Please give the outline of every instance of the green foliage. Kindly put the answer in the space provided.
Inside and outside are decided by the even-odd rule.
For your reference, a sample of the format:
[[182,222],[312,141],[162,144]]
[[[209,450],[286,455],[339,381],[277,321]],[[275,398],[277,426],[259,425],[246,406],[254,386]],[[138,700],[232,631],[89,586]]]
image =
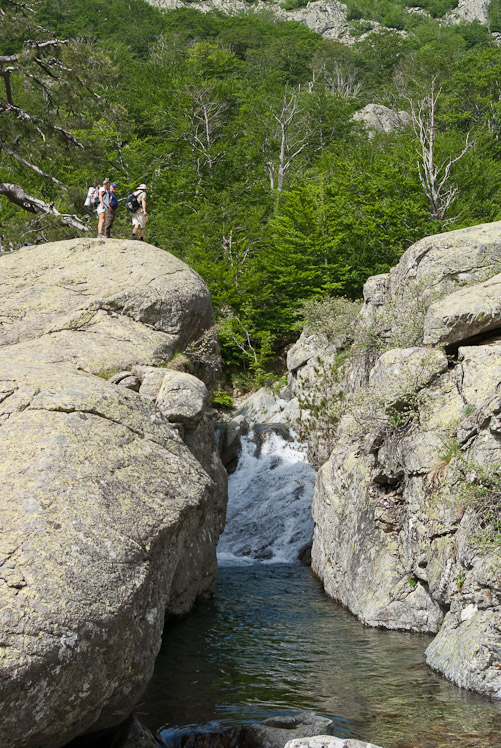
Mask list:
[[[37,165],[50,164],[50,172],[63,186],[22,167],[4,151],[0,152],[0,182],[21,183],[26,191],[88,221],[81,207],[88,187],[109,176],[117,182],[120,198],[144,180],[150,188],[147,239],[189,263],[209,283],[226,366],[262,382],[293,337],[303,303],[339,298],[358,299],[367,276],[388,271],[412,242],[441,228],[430,220],[417,168],[415,136],[411,128],[370,138],[351,118],[355,111],[371,101],[409,110],[407,96],[420,99],[434,76],[443,89],[439,107],[438,156],[447,158],[469,131],[476,141],[475,151],[454,167],[458,194],[451,228],[496,219],[501,213],[499,76],[501,52],[477,23],[444,28],[432,19],[408,11],[404,0],[349,0],[351,18],[365,24],[381,23],[392,29],[375,31],[351,47],[323,39],[300,23],[281,22],[262,12],[232,17],[183,8],[167,12],[142,0],[38,0],[28,23],[20,3],[0,28],[0,53],[19,52],[33,35],[28,26],[47,29],[43,38],[72,39],[55,54],[63,67],[42,91],[16,71],[13,81],[20,106],[33,117],[31,121],[11,111],[2,113],[2,140],[19,144],[21,155]],[[51,216],[33,216],[0,196],[2,246],[65,238],[79,233]],[[285,102],[295,102],[284,147],[279,121]],[[422,0],[421,7],[438,16],[455,4],[444,0]],[[58,129],[39,135],[40,121],[71,132],[82,146],[72,146]],[[129,217],[119,209],[113,235],[129,235]],[[27,49],[22,65],[38,65]],[[284,0],[298,8],[304,0]],[[282,145],[289,155],[281,165]],[[416,338],[402,330],[402,339]],[[284,166],[279,190],[279,168]],[[396,32],[405,27],[407,38]]]
[[185,353],[176,352],[171,359],[164,364],[165,368],[171,370],[181,372],[185,372],[190,373],[193,367],[189,358]]
[[453,581],[455,582],[458,588],[458,590],[462,590],[463,587],[466,580],[466,571],[461,567],[460,567]]
[[108,45],[119,43],[139,56],[144,58],[148,53],[148,47],[158,36],[164,26],[164,16],[160,10],[141,0],[87,0],[83,3],[78,0],[62,0],[58,2],[51,0],[38,0],[37,9],[40,21],[45,26],[52,29],[62,38],[83,38],[101,41]]
[[403,29],[405,25],[405,7],[403,3],[394,2],[394,0],[353,0],[348,0],[347,4],[348,8],[348,20],[356,20],[363,19],[376,21],[385,26],[398,29]]
[[418,583],[418,579],[416,577],[412,576],[410,576],[407,581],[412,590],[413,590],[417,587]]
[[326,296],[322,297],[314,297],[302,303],[297,314],[300,321],[297,325],[310,332],[319,333],[326,338],[329,343],[344,342],[350,334],[354,321],[360,310],[362,304],[350,300],[345,297],[337,297]]
[[[497,464],[486,467],[470,457],[464,447],[461,447],[456,437],[452,436],[445,440],[439,454],[439,460],[428,473],[428,484],[432,490],[432,498],[447,502],[465,512],[470,512],[475,521],[476,529],[470,536],[470,544],[475,547],[479,547],[486,551],[499,551],[501,547],[501,465]],[[449,486],[446,491],[442,488],[447,475]]]
[[434,18],[441,18],[449,11],[457,7],[459,0],[406,0],[406,5],[409,7],[419,7],[424,9],[430,13]]
[[361,352],[376,352],[380,354],[393,348],[406,348],[423,345],[424,325],[426,314],[431,304],[439,300],[447,292],[434,289],[430,278],[425,278],[420,281],[407,283],[400,294],[386,300],[381,311],[376,311],[372,317],[359,320],[356,330],[354,350]]
[[348,14],[348,20],[355,20],[363,19],[376,21],[384,26],[397,29],[407,29],[412,28],[411,18],[414,14],[407,13],[407,8],[421,8],[435,18],[442,18],[450,10],[454,9],[458,4],[458,0],[347,0]]
[[280,395],[280,391],[287,385],[288,375],[284,373],[282,376],[272,382],[271,388],[277,397]]
[[488,18],[489,28],[491,32],[495,33],[499,33],[501,30],[501,0],[491,0],[490,5],[489,3]]
[[93,372],[94,375],[106,380],[108,380],[113,376],[119,372],[121,370],[118,368],[110,368],[106,369],[103,369]]
[[220,410],[231,410],[234,406],[234,401],[232,396],[223,390],[214,390],[211,397],[211,402],[214,407]]
[[304,7],[308,4],[309,0],[285,0],[281,3],[281,7],[286,10],[292,11]]
[[479,526],[479,530],[470,541],[488,550],[500,551],[501,547],[501,465],[485,467],[473,461],[463,460],[460,469],[464,479],[459,488],[459,499],[467,509],[473,513]]

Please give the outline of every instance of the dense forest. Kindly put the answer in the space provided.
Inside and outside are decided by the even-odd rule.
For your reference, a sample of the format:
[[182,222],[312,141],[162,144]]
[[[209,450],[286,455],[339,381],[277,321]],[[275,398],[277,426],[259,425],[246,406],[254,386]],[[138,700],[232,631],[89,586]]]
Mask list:
[[[458,3],[443,0],[422,0],[426,13],[410,13],[403,0],[349,0],[349,18],[360,41],[350,46],[326,40],[298,22],[278,22],[270,12],[252,12],[233,17],[186,8],[166,12],[141,0],[40,0],[30,3],[0,0],[0,233],[2,250],[79,235],[95,236],[96,218],[82,207],[88,189],[107,176],[117,183],[120,198],[143,181],[149,186],[147,240],[181,257],[203,276],[211,290],[227,367],[260,379],[293,339],[303,301],[327,295],[357,299],[367,276],[387,271],[411,243],[428,234],[501,218],[500,132],[501,118],[501,51],[488,29],[477,22],[447,27],[436,18]],[[371,102],[410,113],[409,125],[388,133],[371,133],[352,115]],[[130,236],[130,220],[122,203],[113,235]],[[497,30],[501,2],[491,3],[491,30]],[[388,26],[366,34],[373,19]]]

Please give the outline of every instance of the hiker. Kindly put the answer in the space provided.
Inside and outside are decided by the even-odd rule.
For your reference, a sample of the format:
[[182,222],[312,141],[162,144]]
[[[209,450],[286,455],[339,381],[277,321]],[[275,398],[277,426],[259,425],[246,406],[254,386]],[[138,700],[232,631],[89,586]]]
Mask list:
[[116,183],[110,183],[108,192],[109,198],[109,203],[105,214],[104,225],[104,231],[107,238],[111,238],[111,229],[113,225],[115,217],[116,210],[118,206],[118,198],[116,194]]
[[99,204],[97,208],[98,222],[98,238],[102,238],[104,236],[103,232],[103,228],[106,214],[109,203],[110,196],[108,191],[110,182],[108,178],[104,179],[102,184],[99,188],[98,198],[99,200]]
[[132,239],[136,239],[136,233],[139,227],[140,231],[139,239],[144,241],[145,226],[147,221],[146,200],[146,194],[147,188],[145,184],[140,184],[137,190],[133,194],[136,196],[139,206],[132,214]]

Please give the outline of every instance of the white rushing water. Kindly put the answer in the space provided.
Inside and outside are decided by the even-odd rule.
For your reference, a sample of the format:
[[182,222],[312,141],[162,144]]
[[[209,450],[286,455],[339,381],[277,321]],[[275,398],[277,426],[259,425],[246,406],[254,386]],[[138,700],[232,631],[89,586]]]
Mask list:
[[218,559],[220,564],[229,565],[261,562],[266,563],[288,563],[297,561],[300,550],[311,543],[313,528],[311,508],[315,475],[314,468],[307,462],[304,451],[299,443],[285,441],[281,436],[274,432],[258,437],[264,440],[260,449],[253,440],[253,434],[242,438],[242,450],[236,471],[229,477],[229,498],[226,527],[218,546]]

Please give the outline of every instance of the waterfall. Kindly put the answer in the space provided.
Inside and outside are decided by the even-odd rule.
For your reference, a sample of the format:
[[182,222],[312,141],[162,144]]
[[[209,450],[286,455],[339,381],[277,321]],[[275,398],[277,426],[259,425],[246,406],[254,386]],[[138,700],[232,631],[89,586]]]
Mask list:
[[226,526],[218,544],[218,559],[220,564],[229,565],[260,562],[271,563],[288,563],[297,561],[299,552],[311,543],[313,528],[311,508],[315,475],[314,468],[308,463],[302,446],[297,442],[286,441],[281,435],[272,431],[260,432],[258,427],[254,427],[250,434],[242,438],[242,448],[236,471],[229,478],[229,499]]

